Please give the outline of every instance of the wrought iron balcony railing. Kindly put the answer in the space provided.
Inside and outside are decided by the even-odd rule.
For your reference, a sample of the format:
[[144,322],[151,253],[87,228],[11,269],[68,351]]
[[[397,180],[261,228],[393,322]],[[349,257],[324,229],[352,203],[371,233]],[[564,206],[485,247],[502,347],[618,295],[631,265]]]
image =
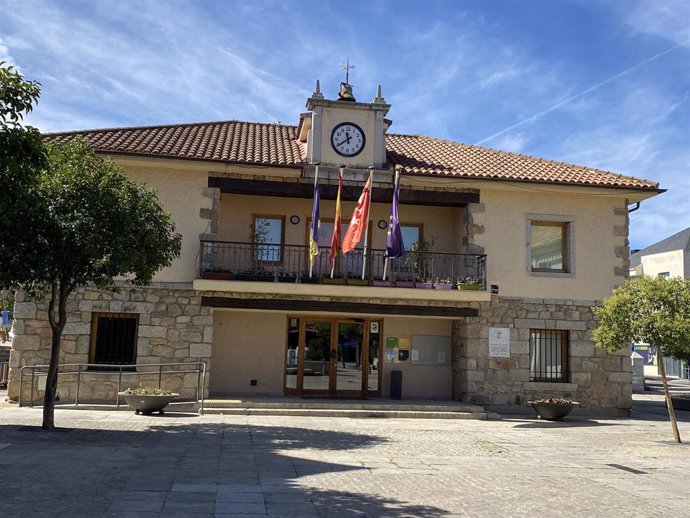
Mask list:
[[[388,285],[448,289],[456,286],[486,289],[486,256],[482,254],[463,254],[410,251],[400,258],[390,259],[386,267],[385,249],[369,249],[365,258],[363,249],[356,249],[344,256],[338,255],[335,262],[334,275],[338,283],[374,285]],[[310,277],[309,247],[302,245],[278,245],[237,242],[202,240],[200,244],[200,278],[307,283],[312,282],[331,282],[330,247],[321,247],[314,259]],[[382,280],[386,269],[386,281]]]

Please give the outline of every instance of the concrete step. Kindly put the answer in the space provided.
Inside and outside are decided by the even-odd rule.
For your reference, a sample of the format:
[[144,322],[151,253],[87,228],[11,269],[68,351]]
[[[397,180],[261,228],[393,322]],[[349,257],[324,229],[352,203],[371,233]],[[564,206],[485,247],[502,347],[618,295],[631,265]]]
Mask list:
[[473,419],[484,420],[496,418],[495,414],[488,412],[473,412],[426,410],[378,409],[371,408],[361,409],[317,408],[288,408],[222,407],[213,406],[209,407],[204,406],[204,414],[236,415],[269,416],[329,417],[368,418],[400,418],[433,419]]
[[265,415],[339,417],[372,417],[454,419],[483,419],[498,418],[495,414],[486,411],[480,406],[461,403],[456,401],[407,400],[352,400],[293,398],[285,398],[207,399],[204,403],[204,413],[230,415]]
[[269,398],[265,399],[225,399],[209,398],[204,401],[205,408],[246,408],[279,409],[339,409],[362,410],[392,410],[425,411],[448,411],[469,412],[484,411],[481,406],[474,405],[453,401],[401,400],[349,400],[327,399],[308,399],[304,398],[292,399]]

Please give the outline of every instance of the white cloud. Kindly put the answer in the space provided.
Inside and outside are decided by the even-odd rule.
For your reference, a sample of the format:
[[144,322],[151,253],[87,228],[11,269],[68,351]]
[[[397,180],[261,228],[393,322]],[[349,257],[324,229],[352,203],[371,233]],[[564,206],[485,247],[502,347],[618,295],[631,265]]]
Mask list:
[[21,74],[22,72],[21,68],[17,66],[16,62],[10,54],[10,51],[8,47],[2,37],[0,37],[0,61],[15,67]]
[[618,5],[624,19],[634,33],[651,35],[679,44],[687,46],[690,42],[690,3],[686,0],[639,0],[620,3]]
[[530,140],[530,138],[524,133],[509,133],[495,140],[492,144],[495,148],[516,153],[522,153],[526,147]]

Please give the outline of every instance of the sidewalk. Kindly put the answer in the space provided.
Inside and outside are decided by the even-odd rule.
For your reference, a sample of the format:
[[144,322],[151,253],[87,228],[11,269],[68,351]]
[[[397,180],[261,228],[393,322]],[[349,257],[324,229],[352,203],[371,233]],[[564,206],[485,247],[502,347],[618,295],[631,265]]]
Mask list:
[[[668,418],[664,415],[663,396],[653,393],[637,395],[632,419],[571,419],[561,422],[544,422],[527,415],[496,421],[462,420],[319,418],[204,415],[170,413],[163,416],[135,416],[132,412],[56,410],[56,422],[61,429],[51,432],[41,431],[41,409],[0,407],[0,464],[4,464],[3,514],[10,516],[130,516],[135,517],[286,516],[370,516],[374,517],[499,516],[531,517],[558,514],[573,516],[686,516],[687,468],[690,463],[690,446],[674,444]],[[690,442],[690,412],[678,412],[682,437]]]

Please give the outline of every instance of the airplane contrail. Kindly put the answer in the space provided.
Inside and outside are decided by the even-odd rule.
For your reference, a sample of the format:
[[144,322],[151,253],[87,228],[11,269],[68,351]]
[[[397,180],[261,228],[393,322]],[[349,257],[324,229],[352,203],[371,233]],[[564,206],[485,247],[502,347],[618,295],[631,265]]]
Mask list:
[[687,46],[690,40],[665,50],[655,55],[645,59],[634,65],[578,93],[566,98],[547,108],[523,120],[477,142],[475,145],[480,145],[497,137],[507,132],[531,122],[544,115],[556,110],[565,104],[571,101],[595,90],[609,83],[614,81],[645,64],[671,52],[679,48]]

